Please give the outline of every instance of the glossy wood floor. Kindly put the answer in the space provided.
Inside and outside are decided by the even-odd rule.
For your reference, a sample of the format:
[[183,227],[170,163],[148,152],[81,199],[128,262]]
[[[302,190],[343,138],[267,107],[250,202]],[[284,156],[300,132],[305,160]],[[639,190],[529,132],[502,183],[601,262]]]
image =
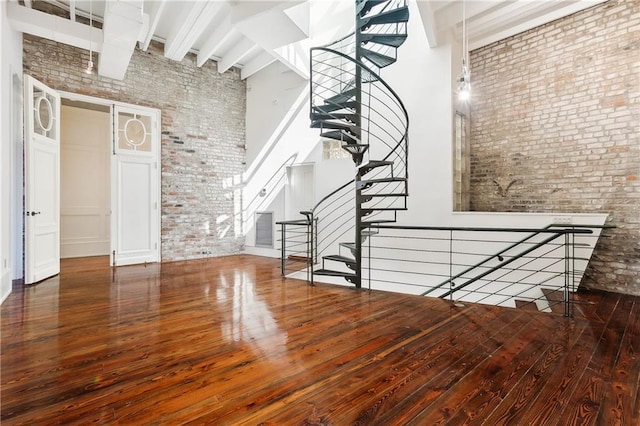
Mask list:
[[65,260],[59,277],[16,291],[2,304],[1,425],[74,424],[166,425],[186,424],[241,425],[429,425],[433,424],[594,425],[640,425],[638,383],[640,375],[640,298],[603,293],[580,294],[575,319],[540,312],[469,304],[461,308],[437,299],[320,285],[311,288],[301,281],[280,279],[277,260],[247,256],[235,256],[218,259],[110,269],[105,258]]

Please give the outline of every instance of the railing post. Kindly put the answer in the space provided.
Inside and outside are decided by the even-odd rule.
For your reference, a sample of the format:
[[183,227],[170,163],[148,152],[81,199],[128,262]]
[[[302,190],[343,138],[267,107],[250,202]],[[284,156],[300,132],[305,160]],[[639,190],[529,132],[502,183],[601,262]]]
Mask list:
[[570,235],[569,233],[565,231],[565,245],[565,274],[564,297],[564,316],[569,318],[570,314],[570,294],[569,290],[570,280]]
[[314,276],[313,272],[314,258],[314,222],[313,211],[307,218],[307,225],[308,235],[307,242],[308,240],[307,253],[308,282],[309,281],[311,286],[315,285],[314,284]]
[[306,252],[307,274],[307,280],[312,287],[314,284],[314,276],[313,272],[314,258],[315,254],[314,253],[314,216],[313,211],[301,211],[300,213],[304,215],[306,219],[306,225],[307,229],[306,234]]
[[450,230],[449,247],[449,274],[450,296],[450,302],[453,303],[453,288],[454,286],[452,270],[453,260],[452,250],[453,238],[453,230]]
[[317,259],[318,251],[318,219],[314,218],[313,230],[314,232],[314,244],[315,242],[313,249],[313,263],[316,264],[318,263],[318,257]]
[[281,277],[286,278],[285,270],[286,248],[286,244],[285,240],[286,236],[286,229],[285,231],[286,226],[283,222],[281,225]]
[[372,228],[369,228],[370,233],[368,237],[369,244],[368,245],[368,286],[369,292],[371,289],[371,242],[374,234],[373,233]]

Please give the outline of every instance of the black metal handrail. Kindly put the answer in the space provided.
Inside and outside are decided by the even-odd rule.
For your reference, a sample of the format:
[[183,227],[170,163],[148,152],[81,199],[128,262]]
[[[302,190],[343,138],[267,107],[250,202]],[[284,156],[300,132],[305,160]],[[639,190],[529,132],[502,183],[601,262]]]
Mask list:
[[[395,147],[382,159],[385,160],[389,159],[396,150],[405,143],[408,151],[408,138],[409,116],[406,107],[397,93],[378,74],[365,64],[358,60],[350,57],[344,53],[324,47],[315,47],[311,49],[311,58],[313,58],[313,53],[318,51],[331,53],[359,67],[365,71],[373,75],[377,78],[377,82],[381,83],[394,97],[396,101],[396,105],[401,108],[406,125],[406,129],[403,138],[396,143]],[[310,101],[313,102],[313,92],[312,92]],[[408,174],[408,164],[405,165],[406,169]],[[313,91],[313,84],[311,84],[311,91]]]
[[[450,290],[439,296],[441,298],[446,298],[454,293],[467,287],[473,283],[485,277],[494,272],[499,270],[512,263],[526,256],[541,247],[545,246],[558,238],[567,234],[572,234],[579,233],[590,234],[594,232],[590,230],[581,230],[581,232],[575,231],[563,231],[556,231],[549,237],[540,242],[537,243],[518,254],[483,272],[460,285],[456,286],[456,288]],[[451,278],[448,282],[454,282]]]
[[[305,264],[307,281],[313,284],[312,268],[314,263],[313,256],[315,240],[314,235],[314,217],[306,212],[300,212],[305,215],[305,219],[278,221],[275,224],[281,226],[280,250],[281,252],[281,275],[283,278],[287,276],[289,272],[297,272],[301,269],[298,267],[293,270],[287,269],[287,260],[291,257],[296,257],[298,264],[303,258]],[[293,239],[286,236],[293,234]]]
[[[423,293],[423,295],[426,295],[449,284],[454,280],[459,278],[480,267],[492,260],[495,259],[502,261],[502,255],[519,245],[521,245],[544,232],[554,227],[594,228],[598,228],[602,229],[609,228],[615,228],[615,226],[609,225],[587,225],[555,224],[549,224],[540,230],[534,231],[528,236],[521,240],[517,241],[503,249],[497,253],[488,257],[482,261],[470,267]],[[473,228],[465,230],[474,230]]]
[[[575,256],[575,250],[593,249],[593,244],[576,243],[576,238],[598,238],[598,234],[594,235],[594,230],[608,228],[613,226],[552,224],[544,228],[517,228],[409,226],[377,224],[370,226],[370,236],[366,261],[370,289],[372,281],[381,285],[380,289],[421,294],[434,293],[423,289],[437,287],[442,290],[434,295],[438,297],[454,299],[513,306],[515,302],[541,303],[540,308],[549,309],[555,302],[551,302],[542,294],[547,291],[563,291],[564,315],[570,315],[570,295],[575,289],[576,280],[582,277],[588,264]],[[489,247],[506,244],[512,249],[520,245],[522,249],[510,254],[507,249],[501,248],[498,252],[504,256],[497,265],[487,264],[487,257],[483,254]],[[446,283],[453,284],[454,277],[463,278],[465,283],[447,288],[439,284],[431,284],[434,278],[446,276],[444,268],[448,269]],[[547,238],[531,241],[531,234],[524,239],[519,238],[513,243],[517,233],[537,234],[548,234]],[[496,260],[497,254],[488,257]],[[462,267],[464,272],[456,273]],[[558,240],[564,236],[564,242]]]

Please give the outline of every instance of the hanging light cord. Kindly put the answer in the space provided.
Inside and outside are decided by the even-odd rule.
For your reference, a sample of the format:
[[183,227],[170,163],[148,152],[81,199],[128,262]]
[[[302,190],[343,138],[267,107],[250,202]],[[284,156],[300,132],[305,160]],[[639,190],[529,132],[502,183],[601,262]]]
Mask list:
[[89,29],[90,35],[90,39],[89,60],[87,64],[87,73],[92,73],[93,71],[93,65],[92,38],[92,30],[93,26],[92,19],[92,2],[91,0],[89,1],[90,9],[90,31]]
[[458,98],[462,101],[468,101],[470,94],[470,77],[469,64],[468,39],[466,17],[466,0],[462,0],[462,12],[463,16],[462,25],[462,48],[463,52],[462,59],[462,71],[459,79],[458,80],[459,85],[458,88]]

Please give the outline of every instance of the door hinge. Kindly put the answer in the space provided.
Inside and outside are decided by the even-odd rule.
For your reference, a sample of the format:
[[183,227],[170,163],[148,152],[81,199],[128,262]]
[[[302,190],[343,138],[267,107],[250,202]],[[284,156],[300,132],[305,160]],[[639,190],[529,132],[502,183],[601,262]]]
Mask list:
[[116,252],[114,249],[112,252],[112,266],[116,267]]

